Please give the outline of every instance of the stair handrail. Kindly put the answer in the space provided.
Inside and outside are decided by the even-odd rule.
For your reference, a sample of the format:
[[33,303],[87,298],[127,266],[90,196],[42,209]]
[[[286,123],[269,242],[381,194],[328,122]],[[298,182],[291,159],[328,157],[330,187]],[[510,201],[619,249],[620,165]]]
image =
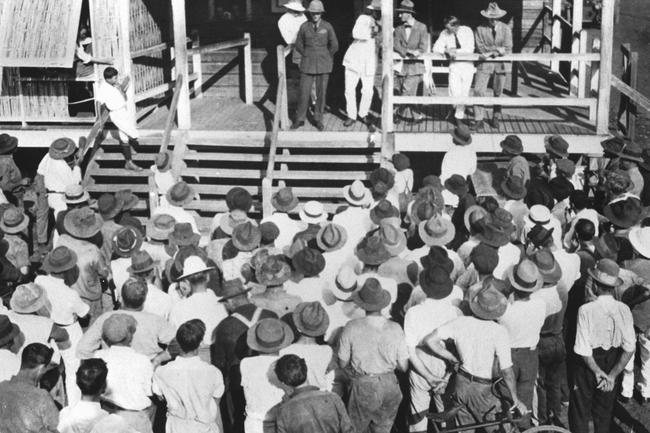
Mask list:
[[267,218],[272,214],[273,210],[271,202],[273,177],[274,177],[275,158],[277,151],[281,113],[283,108],[284,102],[281,95],[285,89],[286,83],[284,75],[279,76],[276,98],[276,108],[274,113],[272,130],[266,171],[265,176],[262,181],[262,210],[263,218]]
[[179,101],[181,88],[182,88],[183,78],[182,74],[179,74],[176,79],[174,86],[174,91],[169,110],[166,120],[160,149],[160,153],[163,153],[167,151],[171,137],[171,132],[174,125],[174,121]]
[[280,44],[276,48],[278,83],[278,88],[280,81],[284,83],[283,92],[277,92],[276,101],[280,98],[282,99],[282,106],[281,108],[276,105],[276,109],[281,111],[280,125],[282,129],[287,129],[289,125],[288,104],[288,99],[286,81],[286,57],[291,53],[292,49],[290,46],[285,46]]

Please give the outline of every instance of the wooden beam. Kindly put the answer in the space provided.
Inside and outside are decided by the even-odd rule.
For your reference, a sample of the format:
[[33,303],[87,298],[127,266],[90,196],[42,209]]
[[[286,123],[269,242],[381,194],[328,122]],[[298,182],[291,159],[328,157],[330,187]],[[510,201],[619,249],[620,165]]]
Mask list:
[[[583,4],[583,0],[573,0],[571,35],[572,39],[571,44],[571,52],[573,55],[582,54],[581,49],[581,39],[587,35],[582,33]],[[581,63],[573,60],[571,64],[570,83],[570,94],[578,97],[580,92],[579,89],[580,85],[579,74],[579,70]]]
[[182,75],[183,79],[180,88],[177,116],[178,125],[179,129],[189,129],[191,126],[191,120],[189,90],[188,55],[187,44],[187,40],[185,0],[171,0],[173,21],[174,50],[175,54],[175,75]]
[[[521,62],[532,61],[538,62],[553,61],[559,61],[597,62],[601,60],[598,53],[585,53],[583,54],[575,53],[514,53],[494,58],[481,59],[479,54],[458,54],[455,60],[462,61],[476,61],[480,60],[488,62],[508,62],[517,61]],[[450,61],[445,55],[436,53],[427,53],[420,56],[419,61],[426,60],[445,61]],[[419,60],[406,60],[409,61],[417,61]]]
[[[193,53],[192,52],[192,56],[193,74],[196,75],[196,79],[194,82],[193,89],[194,97],[198,99],[203,98],[203,90],[202,88],[203,84],[202,61],[202,57],[200,52]],[[200,45],[199,33],[196,30],[193,34],[192,48],[198,48]]]
[[183,84],[183,75],[179,74],[176,79],[174,92],[170,106],[164,129],[160,152],[165,152],[167,149],[170,141],[172,128],[174,123],[174,117],[179,103],[180,95],[182,90]]
[[598,88],[598,97],[597,132],[601,134],[607,133],[609,124],[610,96],[612,76],[613,43],[614,21],[614,14],[615,0],[603,0],[601,14],[601,39],[600,56],[601,54],[599,85]]
[[245,38],[236,39],[200,46],[196,48],[192,48],[188,50],[188,54],[193,54],[198,53],[203,54],[226,50],[233,48],[237,48],[244,47],[249,41]]
[[632,103],[650,113],[650,98],[643,95],[629,85],[625,83],[615,76],[611,76],[611,85],[623,94],[629,98]]
[[382,55],[382,84],[385,88],[382,92],[382,142],[384,142],[384,135],[393,131],[393,91],[394,87],[393,66],[393,19],[394,15],[393,6],[393,0],[382,0],[381,3]]
[[253,73],[252,68],[251,45],[251,37],[250,33],[244,33],[244,37],[247,41],[246,45],[244,45],[242,49],[243,59],[241,63],[239,63],[243,65],[245,105],[253,105]]
[[596,106],[597,102],[596,98],[553,97],[479,97],[469,96],[463,97],[441,96],[394,96],[394,104],[411,104],[434,105],[496,105],[521,107],[550,106],[580,106],[587,107]]
[[[587,64],[583,62],[578,62],[578,90],[577,97],[584,98],[586,94],[586,87],[587,85],[586,80],[587,74],[586,72]],[[579,40],[580,45],[579,50],[580,54],[583,54],[587,52],[587,48],[588,34],[586,30],[582,29],[580,33]]]
[[283,91],[278,94],[282,101],[276,101],[276,109],[281,109],[280,127],[283,131],[289,128],[288,102],[288,97],[286,85],[286,56],[291,52],[290,48],[279,44],[276,48],[277,68],[278,84],[277,82],[278,89],[280,86],[280,81],[284,81],[283,87]]
[[[552,0],[552,23],[551,46],[551,53],[561,51],[562,31],[562,27],[559,18],[561,16],[562,4],[562,0]],[[551,61],[551,70],[554,72],[559,72],[559,61]]]
[[129,77],[131,81],[125,92],[128,112],[134,119],[136,116],[135,83],[132,74],[132,62],[130,44],[130,0],[118,0],[118,27],[121,51],[118,55],[119,57],[118,64],[121,68],[118,66],[119,72],[125,77]]
[[161,52],[166,50],[170,48],[170,44],[165,42],[153,46],[131,52],[131,59],[135,58],[147,56]]

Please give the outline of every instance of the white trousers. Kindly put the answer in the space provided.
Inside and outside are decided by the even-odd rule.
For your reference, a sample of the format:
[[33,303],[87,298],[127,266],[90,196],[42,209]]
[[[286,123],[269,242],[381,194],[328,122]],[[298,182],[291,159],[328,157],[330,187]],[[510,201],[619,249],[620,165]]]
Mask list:
[[[449,92],[450,96],[469,96],[471,90],[474,73],[474,69],[466,68],[464,69],[454,69],[449,71]],[[465,116],[465,105],[457,105],[455,108],[455,119],[463,119]]]
[[120,140],[126,143],[130,139],[137,139],[139,136],[137,129],[135,118],[128,113],[127,107],[116,110],[110,112],[110,119],[112,122],[118,129],[119,136]]
[[[650,398],[650,340],[642,333],[638,334],[639,352],[641,363],[638,386],[640,393],[643,398]],[[622,388],[621,395],[625,397],[632,397],[634,388],[634,356],[625,367],[623,375]]]
[[49,207],[53,210],[55,219],[61,211],[67,210],[67,205],[65,201],[65,195],[61,193],[48,193],[47,198]]
[[358,116],[363,118],[368,115],[373,96],[374,84],[374,76],[368,75],[362,75],[347,68],[345,70],[345,87],[346,109],[348,118],[356,120],[357,116],[357,111],[356,90],[358,82],[361,81],[362,85],[361,96],[361,100],[359,105]]

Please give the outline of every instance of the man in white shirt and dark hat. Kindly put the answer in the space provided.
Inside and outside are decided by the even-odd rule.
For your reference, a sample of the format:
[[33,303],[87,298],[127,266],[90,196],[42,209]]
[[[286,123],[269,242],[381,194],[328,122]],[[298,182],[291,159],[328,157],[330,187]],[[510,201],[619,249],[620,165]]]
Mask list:
[[43,158],[38,166],[37,173],[43,177],[43,181],[47,194],[47,199],[49,206],[54,212],[55,218],[59,212],[67,209],[65,198],[65,191],[68,186],[72,184],[79,184],[81,181],[81,169],[75,162],[74,158],[77,151],[77,147],[73,140],[66,138],[60,138],[52,142],[48,152]]

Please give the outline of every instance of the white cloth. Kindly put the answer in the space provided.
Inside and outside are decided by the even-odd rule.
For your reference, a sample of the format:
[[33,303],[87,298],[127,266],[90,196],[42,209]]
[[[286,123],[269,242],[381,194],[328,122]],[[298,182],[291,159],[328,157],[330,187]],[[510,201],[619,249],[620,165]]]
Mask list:
[[381,310],[381,314],[385,317],[388,318],[392,317],[390,311],[393,303],[397,300],[397,295],[398,291],[397,287],[397,283],[394,279],[382,277],[376,273],[372,272],[373,273],[367,272],[369,273],[364,273],[358,276],[357,281],[357,287],[360,289],[368,278],[374,278],[378,280],[381,286],[385,290],[387,290],[390,295],[390,302],[387,307]]
[[116,295],[118,300],[121,300],[121,294],[122,288],[125,282],[129,279],[130,275],[127,269],[131,266],[131,258],[125,258],[121,257],[111,261],[110,265],[111,267],[111,271],[116,290]]
[[463,177],[471,176],[477,170],[477,155],[471,144],[464,146],[456,145],[451,149],[445,153],[442,161],[440,179],[443,182],[454,174],[457,174]]
[[376,23],[373,17],[363,14],[358,17],[353,28],[352,33],[353,40],[346,52],[343,59],[343,66],[348,70],[356,73],[362,77],[370,77],[374,78],[376,67],[376,47],[373,33],[376,29]]
[[99,402],[80,401],[75,404],[64,407],[59,414],[59,422],[58,429],[60,433],[89,433],[96,424],[102,419],[109,416],[108,412],[102,409]]
[[582,305],[579,309],[575,344],[574,349],[575,353],[582,356],[592,356],[592,350],[601,347],[604,351],[617,346],[628,352],[634,352],[636,343],[632,315],[628,306],[607,295],[601,295],[595,300]]
[[172,216],[176,221],[176,223],[189,223],[192,227],[193,231],[198,234],[199,232],[197,223],[195,218],[193,214],[186,210],[181,207],[170,205],[164,206],[159,206],[154,213],[154,215],[166,214]]
[[137,411],[145,409],[151,405],[150,397],[152,393],[151,386],[153,374],[153,367],[150,361],[146,356],[136,352],[131,347],[119,346],[111,346],[110,348],[97,351],[95,357],[102,359],[106,362],[108,370],[107,385],[103,398],[123,409]]
[[[650,398],[650,340],[641,332],[638,336],[638,341],[639,347],[638,352],[641,362],[639,374],[638,388],[640,393],[643,398]],[[621,394],[625,397],[631,398],[633,395],[634,387],[635,383],[634,370],[635,365],[633,356],[625,367],[622,383],[622,389]]]
[[146,298],[143,307],[143,311],[160,316],[167,320],[171,311],[173,305],[173,301],[170,295],[164,292],[153,284],[149,283],[147,285],[148,289]]
[[[345,73],[345,87],[346,111],[347,117],[355,121],[358,117],[365,118],[369,113],[374,91],[374,75],[362,75],[355,71],[346,68]],[[360,80],[361,82],[361,97],[358,112],[357,110],[356,89]]]
[[246,279],[243,275],[241,271],[243,266],[250,263],[253,256],[253,251],[249,252],[239,251],[236,256],[230,259],[223,260],[221,264],[221,268],[223,275],[223,279],[226,281],[235,279],[239,279],[246,283]]
[[444,340],[449,339],[454,340],[461,362],[461,368],[473,375],[488,379],[492,378],[492,371],[495,355],[502,370],[512,367],[511,353],[508,332],[504,326],[492,321],[483,320],[470,316],[463,316],[450,321],[438,328],[438,336]]
[[283,39],[287,45],[295,44],[298,32],[302,24],[307,21],[306,15],[302,14],[296,16],[289,12],[287,12],[282,15],[278,21],[278,27]]
[[457,317],[462,316],[462,312],[455,306],[445,300],[438,300],[427,298],[421,303],[412,307],[406,311],[404,322],[404,330],[406,343],[409,350],[415,349],[421,343],[423,338],[444,324]]
[[272,355],[259,355],[261,356],[248,357],[243,359],[240,364],[241,378],[241,385],[243,389],[246,403],[245,411],[246,415],[244,430],[247,433],[263,433],[263,421],[270,418],[266,415],[272,407],[281,402],[285,392],[280,387],[280,383],[274,371],[274,366],[279,357]]
[[23,348],[32,343],[39,343],[47,345],[51,334],[54,323],[51,318],[30,314],[20,314],[10,310],[7,315],[11,321],[19,327],[25,338],[25,341],[22,347]]
[[507,279],[507,273],[508,269],[518,264],[521,256],[521,251],[518,247],[511,243],[505,245],[498,248],[498,262],[497,266],[493,271],[493,276],[498,279],[504,280]]
[[327,371],[333,357],[333,351],[331,347],[327,345],[308,344],[294,343],[280,351],[280,356],[291,354],[296,355],[305,360],[307,367],[307,381],[310,385],[318,387],[321,391],[331,391],[334,379],[334,370]]
[[167,418],[166,433],[183,433],[187,432],[206,433],[219,433],[220,421],[216,421],[220,416],[218,402],[224,391],[224,384],[221,372],[215,367],[201,360],[198,356],[190,357],[178,357],[173,361],[158,368],[154,374],[152,388],[155,394],[163,396],[167,404]]
[[173,305],[169,317],[170,323],[177,329],[185,322],[192,319],[199,319],[203,321],[206,326],[206,332],[203,341],[203,345],[208,346],[212,343],[212,336],[214,330],[219,323],[228,316],[228,314],[223,303],[220,303],[214,292],[208,289],[207,291],[193,294],[189,297],[182,300]]
[[467,267],[471,264],[470,257],[472,250],[481,242],[479,240],[472,236],[462,244],[460,246],[457,250],[457,253],[465,266]]
[[361,239],[365,236],[368,231],[372,230],[376,226],[370,218],[370,209],[361,207],[349,206],[348,208],[333,216],[332,221],[333,223],[338,224],[345,228],[348,236],[348,242],[355,247]]
[[154,176],[154,181],[159,195],[165,200],[164,203],[161,201],[160,205],[168,205],[165,196],[168,191],[173,187],[177,180],[175,178],[171,170],[168,170],[164,172],[160,172],[156,165],[152,165],[150,168]]
[[546,317],[555,314],[559,313],[562,309],[562,301],[559,294],[559,290],[557,285],[552,285],[554,286],[543,287],[531,294],[531,300],[536,299],[542,300],[545,305]]
[[507,309],[503,316],[497,322],[504,326],[508,331],[510,338],[510,344],[511,348],[535,348],[539,341],[540,333],[546,317],[546,306],[544,301],[538,298],[525,300],[517,300],[508,305]]
[[581,261],[579,255],[575,253],[569,253],[561,249],[558,249],[552,252],[555,259],[562,271],[562,276],[558,284],[561,289],[568,291],[572,288],[574,283],[580,278],[580,269]]
[[279,230],[279,234],[274,243],[276,247],[281,248],[291,245],[294,237],[297,233],[306,229],[306,224],[300,221],[294,220],[285,212],[276,212],[264,219],[260,223],[269,222],[275,223]]
[[0,382],[8,380],[12,377],[17,374],[20,368],[21,360],[19,356],[8,350],[4,349],[0,349]]
[[167,261],[171,258],[166,249],[164,244],[154,243],[148,242],[146,241],[142,243],[141,250],[148,252],[154,261],[156,267],[159,272],[159,275],[164,275],[165,265]]
[[351,320],[365,317],[365,312],[351,301],[341,301],[334,298],[334,296],[329,289],[325,289],[325,296],[326,304],[324,307],[328,315],[330,321],[329,326],[325,334],[324,339],[330,346],[335,347],[343,327]]
[[413,170],[409,168],[403,170],[394,172],[394,185],[392,189],[396,194],[407,193],[413,191],[414,177]]
[[60,211],[68,209],[65,200],[65,189],[70,185],[81,184],[81,170],[79,166],[70,167],[67,162],[61,159],[57,160],[51,158],[49,154],[45,154],[38,166],[37,173],[43,176],[45,187],[48,191],[47,195],[49,207],[54,210],[56,216]]
[[84,302],[76,291],[66,285],[62,279],[53,277],[48,275],[40,275],[35,278],[34,282],[44,288],[51,306],[50,318],[56,323],[62,326],[71,325],[76,322],[78,317],[83,317],[87,315],[90,309],[89,305]]
[[120,89],[102,80],[98,87],[97,95],[95,97],[98,102],[105,104],[109,111],[110,119],[115,126],[119,129],[120,137],[123,141],[127,141],[129,138],[134,139],[138,139],[138,134],[135,117],[129,111],[127,105],[127,101],[125,96]]
[[298,282],[294,282],[290,280],[286,281],[283,286],[286,293],[290,295],[300,297],[305,302],[319,302],[324,305],[323,296],[323,291],[329,286],[323,279],[318,276],[315,277],[304,278]]

